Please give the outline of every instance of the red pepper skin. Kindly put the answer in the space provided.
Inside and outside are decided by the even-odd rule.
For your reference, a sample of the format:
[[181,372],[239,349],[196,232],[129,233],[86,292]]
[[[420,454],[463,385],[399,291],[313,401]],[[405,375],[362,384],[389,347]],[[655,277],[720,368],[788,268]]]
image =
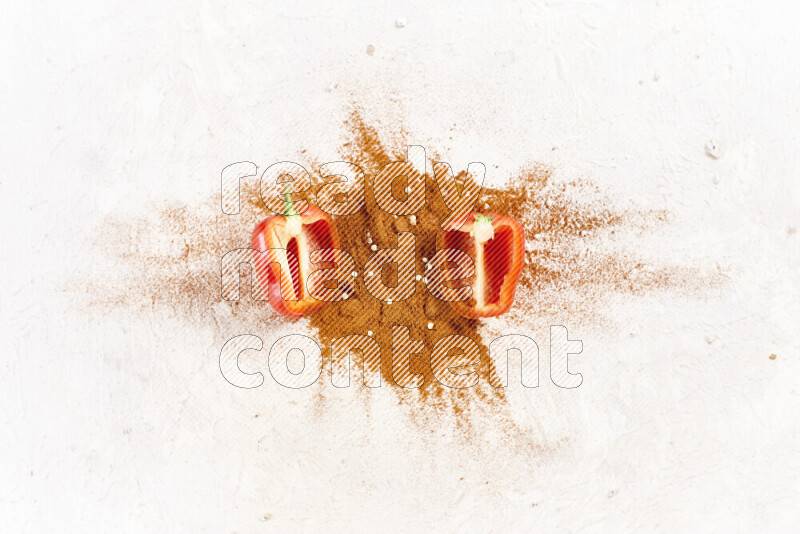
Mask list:
[[[304,239],[308,246],[308,252],[318,249],[331,248],[338,248],[338,237],[335,224],[329,215],[315,206],[309,206],[301,216],[302,230],[298,238],[291,238],[286,229],[287,218],[281,215],[271,216],[262,221],[255,227],[252,237],[252,248],[261,251],[274,248],[288,249],[297,255],[298,262],[302,265],[304,260],[299,257],[297,246],[297,239]],[[297,300],[285,300],[281,294],[280,277],[280,267],[272,263],[258,270],[258,280],[267,291],[269,302],[277,312],[289,318],[299,318],[324,308],[329,302],[313,298],[305,287],[308,274],[298,265],[298,273],[292,273],[293,286],[297,294]],[[294,247],[289,243],[295,240]]]
[[[444,231],[442,241],[445,248],[458,248],[467,253],[473,260],[476,272],[469,280],[473,293],[472,297],[466,301],[449,303],[455,312],[466,318],[474,319],[498,316],[508,311],[512,305],[516,288],[524,263],[525,239],[523,226],[514,219],[500,214],[471,212],[459,229]],[[475,215],[492,216],[491,223],[495,236],[479,246],[470,234],[475,223]],[[482,298],[478,293],[479,270],[483,270],[484,290]],[[478,251],[478,247],[483,247],[482,262]]]

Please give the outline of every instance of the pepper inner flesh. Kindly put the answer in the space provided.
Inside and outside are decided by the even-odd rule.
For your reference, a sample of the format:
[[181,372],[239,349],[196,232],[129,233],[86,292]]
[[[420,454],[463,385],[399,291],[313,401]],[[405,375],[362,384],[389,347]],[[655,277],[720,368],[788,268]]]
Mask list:
[[452,231],[444,233],[444,243],[446,248],[453,248],[461,250],[468,254],[473,260],[475,268],[475,275],[469,279],[473,292],[474,306],[479,307],[493,304],[497,304],[500,300],[504,280],[511,270],[512,254],[512,242],[513,234],[509,228],[495,228],[494,237],[478,245],[468,231]]
[[306,282],[308,275],[311,271],[311,265],[309,256],[312,251],[319,249],[333,248],[333,241],[331,235],[330,226],[326,220],[321,220],[308,224],[304,224],[301,233],[296,237],[292,237],[286,242],[287,258],[288,262],[287,266],[290,276],[294,293],[293,299],[304,299],[307,293]]

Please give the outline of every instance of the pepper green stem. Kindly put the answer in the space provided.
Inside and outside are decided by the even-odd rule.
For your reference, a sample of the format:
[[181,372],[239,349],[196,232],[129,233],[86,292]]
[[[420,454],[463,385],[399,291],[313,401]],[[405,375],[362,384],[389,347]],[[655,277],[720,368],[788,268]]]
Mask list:
[[283,198],[284,196],[284,216],[288,217],[298,215],[298,214],[293,205],[291,197],[292,184],[288,183],[284,189]]

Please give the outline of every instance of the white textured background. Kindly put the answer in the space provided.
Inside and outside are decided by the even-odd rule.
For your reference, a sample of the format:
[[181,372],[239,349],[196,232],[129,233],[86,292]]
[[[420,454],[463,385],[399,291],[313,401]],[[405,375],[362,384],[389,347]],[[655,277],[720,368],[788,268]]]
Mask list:
[[[0,183],[2,259],[0,393],[0,519],[3,532],[132,532],[495,531],[797,531],[800,526],[799,318],[800,96],[800,11],[797,2],[685,1],[582,2],[553,0],[493,6],[470,2],[389,4],[344,1],[325,6],[307,3],[111,2],[5,4],[0,19]],[[366,407],[355,391],[342,393],[322,417],[312,418],[309,395],[283,392],[270,381],[257,391],[238,391],[220,377],[216,356],[226,336],[167,312],[94,315],[76,312],[64,280],[103,267],[86,238],[107,214],[146,214],[166,200],[198,203],[218,187],[221,167],[246,158],[262,165],[308,150],[323,161],[335,159],[343,120],[352,101],[442,153],[456,167],[483,160],[499,182],[527,161],[548,162],[563,179],[585,175],[611,193],[672,212],[672,224],[632,245],[646,253],[692,258],[724,271],[728,284],[697,298],[671,294],[608,302],[617,329],[582,328],[580,316],[562,319],[585,348],[572,365],[585,376],[579,390],[561,392],[545,379],[537,390],[511,392],[511,404],[539,433],[530,439],[551,452],[539,455],[505,449],[488,435],[469,443],[446,431],[425,436],[386,390]],[[718,142],[723,155],[716,161],[703,152],[709,138]],[[547,332],[533,316],[531,329]]]

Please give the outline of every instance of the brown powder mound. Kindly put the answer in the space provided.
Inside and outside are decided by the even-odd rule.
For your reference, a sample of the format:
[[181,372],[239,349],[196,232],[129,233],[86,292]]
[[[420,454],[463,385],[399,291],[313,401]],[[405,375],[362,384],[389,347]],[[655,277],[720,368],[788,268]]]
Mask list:
[[[133,220],[110,220],[96,236],[98,248],[108,253],[118,276],[88,280],[93,309],[102,311],[139,309],[144,312],[165,307],[202,325],[214,320],[222,344],[230,337],[244,333],[260,335],[268,347],[273,326],[300,331],[309,326],[315,329],[329,370],[330,342],[340,336],[372,330],[382,349],[383,387],[395,387],[405,400],[420,399],[430,406],[459,410],[489,405],[503,398],[503,391],[488,384],[488,355],[479,331],[486,329],[478,322],[455,315],[448,304],[431,297],[421,282],[411,299],[389,305],[372,298],[358,278],[354,297],[295,322],[276,314],[266,301],[252,302],[246,275],[241,302],[224,302],[220,295],[220,257],[229,250],[249,247],[253,227],[269,214],[259,198],[257,179],[242,184],[242,213],[231,217],[220,212],[218,191],[202,206],[165,206],[159,216]],[[607,321],[607,299],[614,295],[643,295],[653,290],[694,291],[707,285],[711,278],[690,267],[640,259],[630,241],[613,239],[615,231],[643,231],[667,220],[665,212],[617,208],[586,180],[554,181],[551,169],[536,165],[523,170],[505,188],[485,189],[476,209],[506,214],[519,220],[526,230],[526,261],[514,305],[503,318],[505,325],[522,328],[552,324],[598,324]],[[370,184],[380,166],[405,159],[406,144],[393,139],[391,152],[381,142],[377,131],[354,112],[347,124],[350,141],[344,144],[340,159],[358,164],[367,174],[367,207],[357,214],[337,218],[341,249],[348,251],[361,267],[370,254],[366,231],[380,249],[396,245],[395,231],[411,231],[416,234],[417,272],[425,273],[421,258],[434,254],[440,221],[448,212],[432,179],[428,178],[426,207],[417,214],[417,225],[411,225],[408,217],[395,217],[375,207]],[[428,358],[436,341],[453,333],[473,338],[481,347],[480,382],[476,388],[453,390],[441,386],[431,374]],[[424,385],[418,391],[397,388],[391,373],[391,326],[408,325],[412,338],[424,341],[426,350],[412,361],[412,371],[424,374]],[[360,360],[355,356],[352,384],[359,388]],[[309,171],[319,168],[311,162],[300,161]],[[432,331],[426,328],[428,321],[435,323]]]
[[[481,364],[478,370],[481,375],[481,383],[473,389],[484,399],[502,395],[503,390],[492,388],[485,383],[488,379],[488,352],[478,331],[478,321],[463,318],[455,313],[447,303],[433,297],[422,282],[418,282],[413,297],[388,305],[369,294],[359,278],[354,296],[344,302],[334,303],[309,317],[311,326],[316,329],[321,342],[328,348],[334,339],[351,334],[365,334],[371,330],[382,349],[381,370],[384,384],[397,386],[392,374],[392,326],[397,325],[409,326],[411,339],[424,341],[425,351],[411,357],[411,373],[424,375],[424,382],[418,391],[425,400],[433,394],[439,402],[455,401],[473,393],[466,390],[452,390],[440,384],[432,374],[430,363],[431,350],[440,338],[457,334],[473,339],[481,349]],[[440,223],[449,212],[430,176],[426,183],[426,202],[424,208],[416,213],[416,222],[412,224],[410,217],[392,215],[379,208],[371,194],[367,193],[365,208],[356,214],[334,218],[339,232],[340,248],[349,252],[359,266],[363,266],[372,253],[368,239],[380,249],[395,247],[397,243],[396,232],[411,232],[415,235],[416,247],[417,273],[424,275],[426,266],[422,258],[431,258],[437,249],[437,237],[440,233]],[[364,123],[358,113],[353,113],[348,125],[354,141],[346,144],[343,159],[361,167],[367,175],[366,188],[368,192],[372,191],[372,181],[380,168],[388,163],[405,159],[405,146],[398,146],[398,152],[389,153],[379,140],[377,131]],[[396,284],[396,273],[388,268],[381,273],[385,284],[392,286]],[[397,180],[391,185],[394,191],[406,187],[402,180]],[[466,172],[457,175],[457,180],[465,180]],[[356,356],[356,365],[361,365],[360,359]],[[432,330],[427,327],[429,322],[433,323]]]

